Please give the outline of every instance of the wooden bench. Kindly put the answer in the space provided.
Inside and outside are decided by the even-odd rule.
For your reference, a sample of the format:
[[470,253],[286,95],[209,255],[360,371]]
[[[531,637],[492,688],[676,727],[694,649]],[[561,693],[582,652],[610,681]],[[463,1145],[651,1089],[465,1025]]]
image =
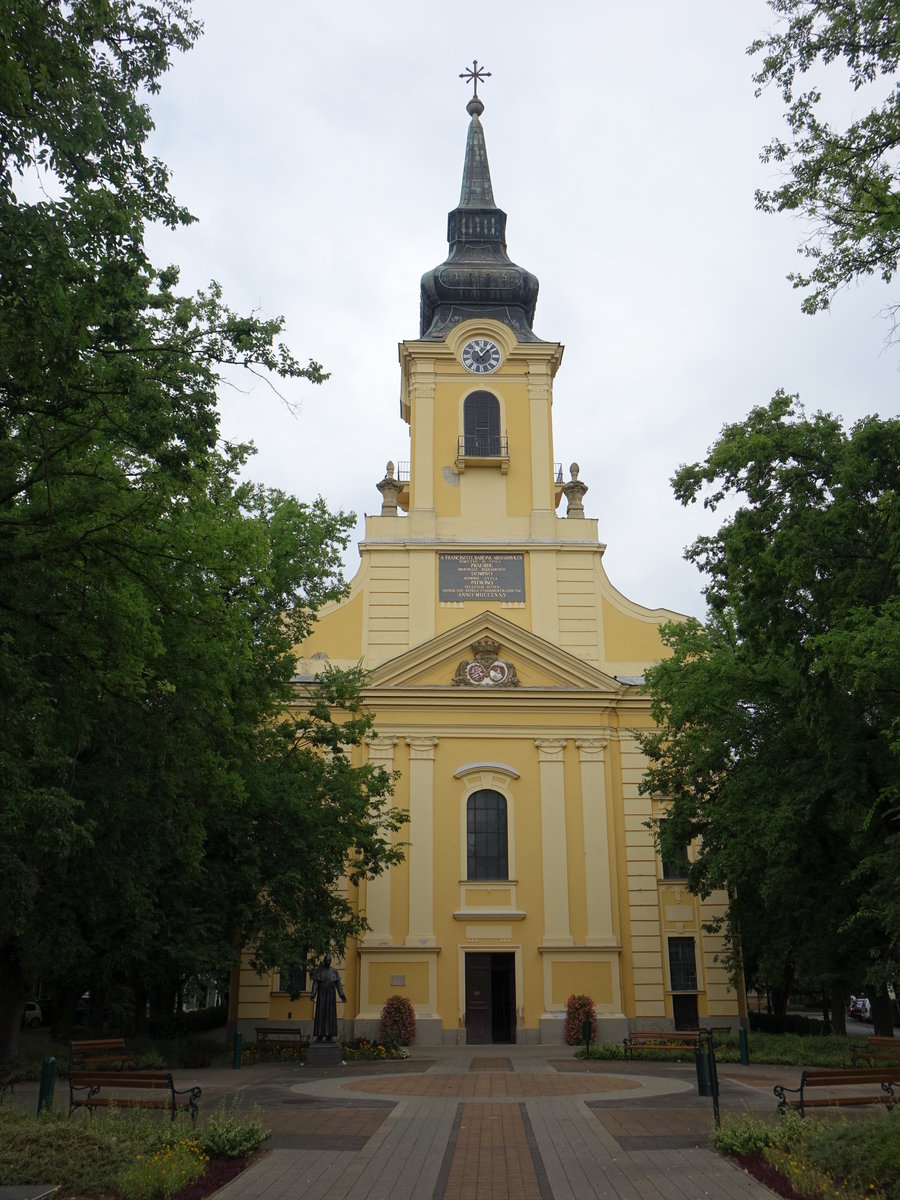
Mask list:
[[304,1036],[303,1032],[299,1026],[282,1027],[275,1026],[255,1027],[256,1042],[277,1041],[288,1041],[301,1040]]
[[192,1122],[196,1122],[201,1088],[196,1086],[179,1090],[175,1088],[171,1073],[163,1071],[119,1071],[113,1072],[72,1070],[69,1076],[70,1103],[69,1117],[76,1108],[85,1107],[93,1117],[94,1109],[108,1106],[125,1107],[158,1108],[169,1111],[172,1122],[180,1109],[190,1113]]
[[623,1039],[624,1056],[627,1060],[636,1050],[671,1051],[685,1053],[699,1051],[701,1047],[701,1034],[699,1030],[685,1031],[674,1031],[634,1030]]
[[[774,1086],[774,1093],[778,1100],[778,1112],[783,1115],[789,1108],[797,1109],[802,1117],[806,1108],[884,1103],[891,1109],[895,1101],[894,1087],[900,1083],[900,1066],[889,1069],[873,1069],[857,1068],[804,1070],[802,1074],[799,1088],[789,1088],[781,1084]],[[807,1099],[806,1093],[809,1089],[854,1089],[837,1096],[819,1096]],[[796,1095],[796,1099],[789,1098],[787,1092]],[[880,1087],[880,1092],[872,1090]]]
[[882,1062],[900,1064],[900,1039],[892,1037],[882,1037],[874,1036],[866,1038],[864,1046],[858,1046],[854,1043],[851,1047],[851,1062],[855,1066],[861,1061],[867,1062],[870,1067]]
[[120,1071],[126,1063],[134,1063],[136,1058],[135,1054],[125,1052],[125,1043],[123,1038],[111,1038],[109,1039],[81,1039],[71,1041],[69,1045],[69,1070],[79,1070],[87,1067],[104,1068],[114,1067]]

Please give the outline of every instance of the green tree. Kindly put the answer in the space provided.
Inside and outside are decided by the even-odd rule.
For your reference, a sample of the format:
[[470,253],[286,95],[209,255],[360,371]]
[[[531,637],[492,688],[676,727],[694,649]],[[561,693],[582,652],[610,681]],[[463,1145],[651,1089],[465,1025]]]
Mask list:
[[716,534],[699,538],[685,554],[707,577],[708,621],[669,624],[663,635],[673,654],[648,672],[656,731],[641,740],[651,762],[644,789],[672,800],[658,831],[664,855],[697,838],[699,851],[688,876],[690,889],[704,896],[717,887],[730,891],[729,934],[738,937],[749,973],[768,978],[785,997],[796,973],[850,983],[865,977],[881,988],[897,974],[900,939],[896,894],[900,865],[900,630],[897,618],[900,591],[900,421],[866,418],[846,432],[838,420],[820,413],[808,418],[792,398],[779,393],[767,407],[755,409],[744,423],[726,426],[704,462],[682,467],[674,478],[675,494],[686,505],[705,493],[705,507],[736,506]]
[[[789,276],[795,288],[808,289],[801,306],[807,314],[828,308],[836,291],[854,279],[877,274],[888,283],[894,277],[900,252],[900,192],[897,149],[900,144],[900,84],[894,82],[900,57],[900,5],[894,0],[768,0],[769,7],[784,20],[779,30],[755,41],[748,52],[762,55],[762,65],[755,77],[759,90],[771,84],[780,88],[785,104],[789,138],[775,138],[764,148],[763,161],[782,164],[787,177],[774,189],[757,191],[757,206],[767,212],[796,212],[810,220],[810,236],[800,249],[808,268]],[[847,65],[854,112],[860,112],[866,96],[874,96],[873,107],[841,128],[822,114],[829,107],[814,79],[823,78],[822,68],[841,60]]]
[[169,993],[183,974],[226,969],[241,944],[252,945],[262,966],[299,945],[338,947],[361,919],[333,887],[341,877],[377,873],[400,855],[390,840],[401,819],[389,806],[391,780],[382,770],[351,768],[346,748],[358,743],[372,722],[359,708],[359,675],[323,679],[309,713],[294,709],[293,646],[307,634],[319,606],[341,594],[340,557],[352,520],[238,478],[251,450],[220,443],[215,392],[223,366],[235,364],[276,378],[323,380],[318,363],[300,364],[278,340],[282,323],[233,314],[216,284],[194,297],[179,295],[177,269],[153,267],[143,247],[147,221],[181,225],[193,218],[171,198],[165,167],[144,152],[152,122],[142,96],[156,91],[173,52],[187,50],[199,32],[187,5],[171,0],[18,0],[0,7],[0,29],[8,52],[0,69],[0,834],[0,1059],[14,1052],[26,981],[37,974],[68,995],[126,993],[140,1012],[146,995]]

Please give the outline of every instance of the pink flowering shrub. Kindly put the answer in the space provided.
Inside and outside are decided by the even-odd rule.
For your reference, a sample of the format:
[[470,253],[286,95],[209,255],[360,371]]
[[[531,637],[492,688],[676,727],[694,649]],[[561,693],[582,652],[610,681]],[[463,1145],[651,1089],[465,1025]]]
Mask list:
[[416,1019],[414,1006],[407,996],[393,995],[386,1000],[381,1012],[380,1037],[385,1044],[408,1046],[414,1044],[416,1037]]
[[566,1004],[566,1015],[564,1025],[564,1039],[567,1044],[574,1045],[583,1043],[583,1024],[585,1020],[590,1019],[591,1025],[591,1042],[595,1041],[597,1036],[597,1020],[593,1001],[589,996],[572,994],[568,998]]

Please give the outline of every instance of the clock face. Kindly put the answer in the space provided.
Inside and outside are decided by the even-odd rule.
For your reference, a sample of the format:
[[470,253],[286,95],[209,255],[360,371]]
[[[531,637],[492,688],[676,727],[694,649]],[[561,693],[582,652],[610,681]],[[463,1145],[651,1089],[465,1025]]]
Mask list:
[[493,372],[499,365],[501,356],[498,346],[488,339],[478,338],[467,343],[462,350],[462,363],[469,371],[480,374]]

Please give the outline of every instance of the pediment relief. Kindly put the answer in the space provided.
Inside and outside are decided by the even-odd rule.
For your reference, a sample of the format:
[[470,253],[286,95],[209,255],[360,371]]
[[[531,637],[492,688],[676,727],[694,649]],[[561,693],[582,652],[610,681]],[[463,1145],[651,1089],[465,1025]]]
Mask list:
[[518,687],[519,681],[515,664],[499,657],[500,642],[485,636],[472,644],[472,659],[463,659],[459,664],[452,680],[452,686],[489,688]]
[[500,688],[514,693],[531,688],[622,692],[622,685],[611,676],[592,667],[575,656],[513,623],[497,613],[486,612],[379,666],[371,674],[369,682],[372,687],[442,687],[486,693]]

